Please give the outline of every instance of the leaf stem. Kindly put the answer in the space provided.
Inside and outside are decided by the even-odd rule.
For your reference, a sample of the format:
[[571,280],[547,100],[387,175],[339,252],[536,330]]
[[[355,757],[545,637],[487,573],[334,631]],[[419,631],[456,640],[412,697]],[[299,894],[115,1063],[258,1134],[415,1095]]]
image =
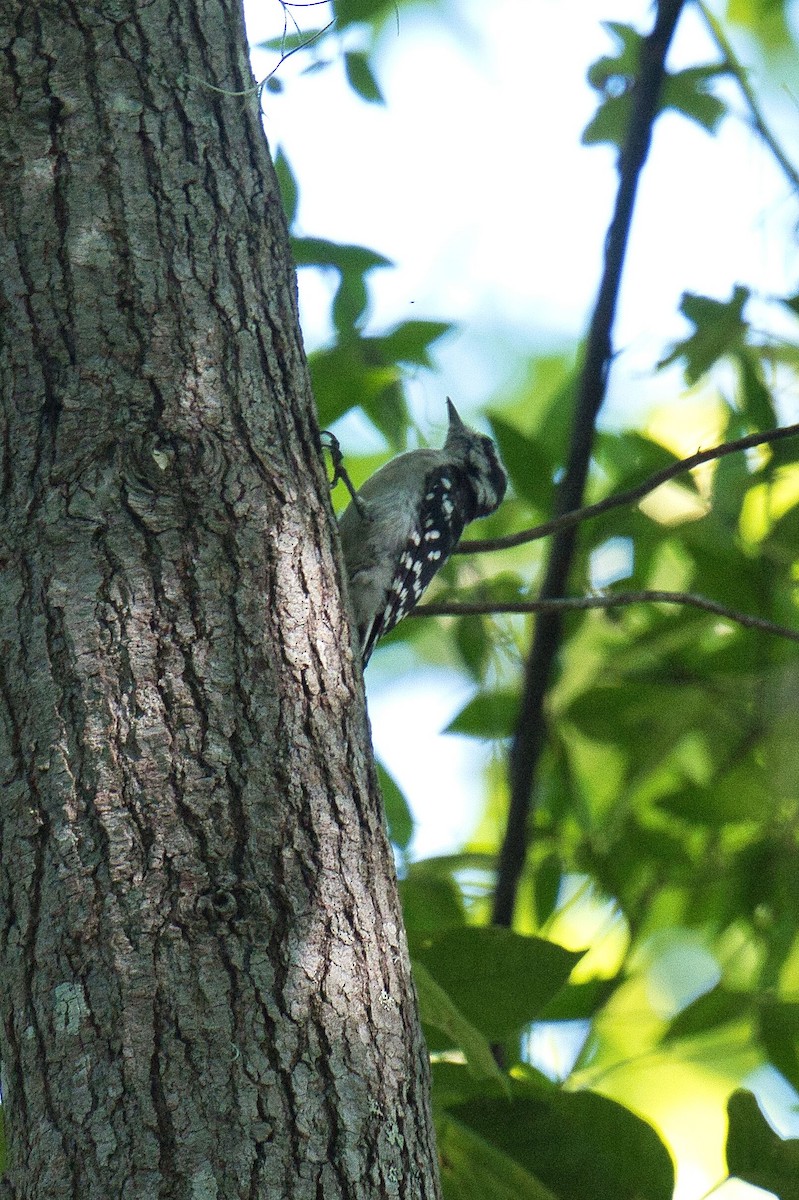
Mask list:
[[749,83],[746,70],[737,57],[720,23],[703,0],[697,0],[697,6],[714,41],[724,60],[724,64],[735,78],[751,114],[752,124],[773,155],[795,192],[799,192],[799,173],[787,157],[766,122],[756,97]]

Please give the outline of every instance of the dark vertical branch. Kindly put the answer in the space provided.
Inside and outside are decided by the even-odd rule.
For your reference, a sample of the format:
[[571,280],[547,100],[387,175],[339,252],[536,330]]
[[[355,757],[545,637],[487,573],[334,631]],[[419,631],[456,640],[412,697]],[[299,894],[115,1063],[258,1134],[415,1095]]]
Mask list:
[[[665,58],[685,0],[660,0],[652,33],[643,41],[639,75],[632,92],[630,123],[619,163],[619,185],[614,214],[607,234],[603,273],[589,330],[578,393],[566,471],[557,495],[556,516],[581,506],[598,415],[606,393],[607,375],[612,354],[611,335],[640,174],[647,157],[665,71]],[[510,805],[508,823],[500,855],[493,918],[496,924],[511,925],[519,880],[524,864],[528,840],[528,827],[537,769],[545,739],[544,702],[562,640],[562,617],[554,612],[539,615],[526,668],[521,710],[510,753]],[[541,597],[546,599],[564,595],[575,548],[576,528],[565,528],[553,537]]]

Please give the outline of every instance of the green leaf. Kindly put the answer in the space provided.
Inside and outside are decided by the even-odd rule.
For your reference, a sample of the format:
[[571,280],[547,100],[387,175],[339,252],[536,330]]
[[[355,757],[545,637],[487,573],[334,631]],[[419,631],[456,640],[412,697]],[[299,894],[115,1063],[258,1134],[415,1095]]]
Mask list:
[[385,104],[384,98],[372,71],[370,63],[366,54],[362,52],[346,52],[344,56],[346,76],[351,87],[360,97],[370,103]]
[[616,22],[602,22],[602,26],[616,43],[615,53],[602,56],[589,67],[587,77],[589,84],[596,90],[606,95],[609,89],[619,92],[622,88],[631,84],[637,75],[643,38],[635,28],[627,24]]
[[510,1035],[537,1018],[543,1008],[564,986],[575,964],[583,956],[543,939],[523,936],[497,927],[462,927],[448,930],[424,939],[412,938],[412,956],[425,966],[465,1016],[490,1040],[495,1041]]
[[[616,54],[601,57],[588,69],[588,82],[603,97],[596,113],[583,132],[582,139],[583,144],[609,143],[621,147],[625,140],[633,98],[632,89],[638,76],[643,38],[633,27],[617,23],[603,23],[617,42]],[[729,72],[727,65],[714,63],[695,66],[675,73],[667,73],[659,104],[659,110],[672,109],[694,121],[712,134],[727,111],[725,101],[708,91],[716,78]]]
[[430,935],[465,923],[465,912],[461,893],[449,870],[445,869],[435,858],[411,864],[404,879],[400,880],[398,885],[404,913],[406,929],[409,935]]
[[594,1017],[624,980],[622,976],[616,976],[606,979],[594,979],[579,983],[569,983],[545,1006],[540,1015],[540,1019],[545,1022],[587,1020]]
[[263,50],[273,51],[285,56],[307,45],[313,45],[318,46],[319,40],[326,31],[325,26],[316,29],[306,30],[290,33],[288,32],[257,44],[255,48]]
[[342,274],[332,307],[332,315],[334,326],[342,338],[357,330],[362,321],[368,305],[368,293],[364,276],[353,271]]
[[507,1080],[498,1066],[487,1041],[464,1016],[447,993],[419,960],[412,960],[412,967],[419,1003],[422,1022],[439,1030],[456,1046],[463,1051],[469,1071],[474,1077],[507,1093],[508,1089]]
[[[478,1100],[486,1094],[486,1085],[469,1071],[464,1063],[434,1057],[431,1064],[432,1087],[434,1108],[439,1111],[444,1108],[448,1109],[473,1100]],[[533,1092],[536,1082],[539,1086],[539,1094],[547,1095],[556,1090],[556,1085],[529,1066],[517,1067],[514,1073],[514,1080],[503,1076],[503,1090],[503,1094],[507,1096],[516,1085],[515,1079],[524,1069],[525,1075],[525,1088]],[[495,1087],[491,1087],[491,1091],[495,1096],[499,1095]]]
[[680,308],[682,313],[695,328],[689,337],[673,345],[670,352],[657,366],[661,368],[681,359],[684,361],[686,378],[689,383],[695,383],[721,358],[733,352],[737,352],[744,346],[748,325],[743,318],[743,310],[750,294],[748,288],[736,284],[731,298],[727,303],[692,293],[684,293]]
[[728,0],[727,9],[727,20],[744,26],[767,52],[791,50],[794,44],[786,19],[786,0]]
[[601,22],[615,42],[615,54],[604,54],[588,68],[588,82],[603,98],[593,117],[584,128],[582,139],[583,145],[606,143],[619,146],[623,144],[630,118],[630,90],[637,75],[643,38],[636,29],[618,22]]
[[719,983],[685,1007],[670,1023],[663,1036],[663,1041],[668,1042],[703,1034],[729,1023],[741,1020],[750,1015],[752,1008],[752,995],[745,992],[731,991]]
[[516,494],[529,502],[536,511],[547,512],[551,510],[554,488],[553,482],[554,466],[550,463],[536,440],[523,434],[514,426],[498,416],[490,416],[490,423],[493,435],[499,447],[500,455]]
[[390,366],[370,367],[364,361],[362,339],[356,339],[327,349],[316,351],[309,356],[309,365],[320,425],[327,428],[352,408],[360,406],[366,411],[371,408],[379,414],[383,398],[390,397],[392,387],[398,383],[398,368]]
[[319,73],[332,64],[330,59],[315,58],[310,64],[303,69],[301,73],[303,76],[307,76]]
[[[526,582],[521,575],[511,571],[503,571],[491,577],[490,586],[483,580],[471,587],[463,585],[457,577],[454,586],[458,589],[446,594],[448,600],[478,601],[484,601],[488,598],[499,605],[529,599],[529,590]],[[470,539],[466,537],[460,543],[466,554]]]
[[481,692],[465,705],[444,730],[445,732],[483,739],[494,739],[512,736],[518,716],[519,702],[519,694],[515,691]]
[[567,719],[590,738],[610,744],[626,744],[640,753],[644,739],[663,753],[706,715],[706,701],[701,689],[687,685],[680,687],[672,682],[668,705],[664,705],[664,684],[662,679],[648,681],[632,679],[624,683],[595,686],[579,694],[566,711]]
[[[675,464],[680,457],[659,443],[633,429],[610,433],[599,431],[594,442],[594,457],[604,473],[609,476],[608,492],[618,492],[638,485],[656,473]],[[674,481],[696,494],[696,481],[692,472],[686,472]]]
[[309,266],[334,267],[343,273],[351,271],[361,274],[376,268],[394,266],[391,261],[373,250],[358,245],[337,243],[326,239],[310,237],[293,237],[291,243],[295,262],[298,267]]
[[516,418],[513,425],[523,424],[543,454],[553,479],[567,459],[571,425],[575,407],[579,373],[574,364],[572,354],[554,353],[537,356],[530,365],[516,404],[510,408],[511,419]]
[[[744,454],[732,454],[722,458],[716,463],[712,478],[712,490],[713,520],[727,528],[734,529],[738,523],[745,498],[752,484],[752,476],[747,459]],[[728,428],[727,436],[732,437],[737,436],[739,430]],[[738,547],[732,547],[736,552]]]
[[774,428],[779,424],[774,407],[772,395],[763,379],[761,366],[757,358],[749,352],[741,351],[736,357],[739,371],[740,383],[741,407],[742,414],[756,430],[766,430]]
[[439,1123],[437,1131],[438,1150],[441,1162],[441,1176],[445,1200],[559,1200],[556,1196],[511,1157],[495,1147],[491,1141],[481,1137],[467,1126],[448,1116]]
[[[380,432],[384,435],[395,450],[404,449],[410,424],[410,419],[399,369],[391,362],[377,375],[391,373],[391,379],[377,392],[364,398],[361,405],[365,413]],[[368,355],[368,345],[365,349]]]
[[289,163],[282,149],[278,148],[274,161],[274,165],[284,210],[288,224],[292,225],[296,218],[299,194],[297,184]]
[[724,64],[707,64],[689,68],[668,76],[662,93],[661,106],[675,110],[694,121],[711,134],[715,132],[720,122],[729,109],[722,99],[710,93],[708,89],[718,77],[730,73]]
[[[781,560],[786,564],[791,563],[795,560],[797,540],[799,536],[799,505],[792,505],[774,524],[767,536],[766,544],[773,559]],[[793,449],[799,452],[799,445]]]
[[414,320],[401,323],[381,336],[368,340],[382,361],[395,361],[428,367],[432,365],[428,347],[452,330],[453,324],[445,322]]
[[489,626],[482,616],[466,616],[458,619],[455,625],[455,645],[459,655],[474,681],[478,683],[482,682],[490,656],[493,637]]
[[[768,610],[764,610],[764,580],[762,564],[743,555],[735,534],[730,528],[729,517],[725,524],[713,513],[680,529],[681,544],[691,555],[694,561],[691,585],[692,590],[754,615],[768,616]],[[724,497],[728,513],[738,511],[728,502],[733,497]],[[750,639],[755,635],[748,633]]]
[[514,1096],[512,1103],[488,1098],[455,1108],[452,1114],[496,1148],[535,1175],[562,1200],[666,1200],[671,1200],[675,1174],[669,1153],[652,1127],[620,1104],[592,1092],[555,1092],[549,1097]]
[[772,807],[768,779],[754,764],[745,761],[706,786],[688,784],[660,798],[657,803],[661,810],[698,825],[721,826],[735,822],[758,821]]
[[726,1151],[729,1173],[743,1180],[773,1193],[781,1200],[799,1200],[799,1140],[782,1140],[772,1129],[761,1113],[755,1096],[747,1090],[736,1090],[728,1101],[728,1119],[729,1123]]
[[315,352],[309,356],[309,364],[320,423],[326,428],[352,408],[359,406],[396,450],[403,449],[410,423],[407,405],[401,384],[402,372],[399,363],[415,361],[430,365],[424,346],[450,327],[436,322],[410,322],[382,336],[364,337],[355,328],[335,346]]
[[799,1088],[799,1003],[782,1001],[766,996],[759,1015],[759,1028],[761,1040],[771,1062],[795,1088]]
[[560,892],[563,875],[562,864],[559,856],[554,853],[548,853],[536,867],[533,880],[537,924],[543,924],[555,909]]
[[[578,695],[568,708],[566,714],[569,721],[582,733],[592,739],[609,743],[614,741],[619,730],[628,728],[628,723],[633,724],[630,713],[635,701],[631,688],[609,685],[591,687]],[[638,724],[637,717],[634,725]]]
[[337,27],[343,29],[353,24],[373,22],[381,17],[383,13],[393,9],[394,0],[334,0],[334,9]]
[[407,849],[414,832],[414,821],[404,794],[382,763],[378,762],[376,767],[385,810],[389,836],[393,843],[403,849]]
[[611,96],[599,106],[595,115],[586,126],[581,136],[581,143],[585,145],[610,144],[622,147],[626,134],[631,108],[631,98],[627,93],[617,96]]

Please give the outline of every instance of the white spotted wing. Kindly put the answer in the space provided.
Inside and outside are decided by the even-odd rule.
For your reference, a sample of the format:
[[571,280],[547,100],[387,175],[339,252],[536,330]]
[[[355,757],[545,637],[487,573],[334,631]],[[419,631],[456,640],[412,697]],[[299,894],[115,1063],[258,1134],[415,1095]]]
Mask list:
[[363,642],[363,661],[365,666],[378,639],[388,632],[415,607],[435,574],[448,559],[464,530],[463,506],[458,503],[458,482],[450,468],[430,474],[417,524],[412,529],[405,547],[400,557],[394,577],[386,595],[386,604],[366,630]]

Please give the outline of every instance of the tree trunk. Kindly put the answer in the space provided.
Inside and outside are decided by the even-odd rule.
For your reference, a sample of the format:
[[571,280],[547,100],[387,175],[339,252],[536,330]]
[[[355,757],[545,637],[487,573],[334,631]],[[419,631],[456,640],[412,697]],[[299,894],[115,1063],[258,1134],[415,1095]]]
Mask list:
[[99,0],[90,4],[14,1],[3,6],[0,134],[2,243],[0,653],[3,1088],[9,1156],[2,1194],[22,1200],[305,1198],[436,1197],[439,1187],[427,1095],[427,1068],[373,769],[360,679],[341,602],[328,499],[299,328],[286,230],[253,90],[238,2],[234,0]]

